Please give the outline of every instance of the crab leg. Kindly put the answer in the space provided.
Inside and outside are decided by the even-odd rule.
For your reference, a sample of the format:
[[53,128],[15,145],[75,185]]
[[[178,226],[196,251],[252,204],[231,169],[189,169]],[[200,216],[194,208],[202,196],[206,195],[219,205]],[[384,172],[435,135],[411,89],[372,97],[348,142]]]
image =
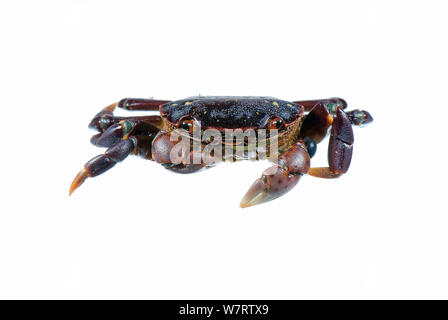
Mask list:
[[269,168],[263,172],[262,177],[256,180],[247,192],[241,201],[240,206],[244,208],[270,201],[281,196],[291,190],[298,182],[303,174],[307,173],[310,167],[310,158],[303,141],[299,141],[288,149],[281,155],[279,156],[277,164]]
[[351,123],[348,117],[342,109],[338,108],[335,113],[333,120],[328,151],[328,157],[329,167],[310,168],[309,174],[316,177],[327,178],[336,178],[347,171],[350,165],[353,151],[353,147],[354,137]]
[[[328,157],[329,167],[325,167],[311,168],[308,174],[316,177],[325,178],[336,178],[347,172],[351,161],[353,150],[354,137],[352,128],[352,124],[357,125],[365,124],[373,120],[368,111],[356,110],[346,113],[337,105],[330,115],[327,109],[327,114],[326,118],[323,117],[325,108],[320,104],[313,109],[304,122],[304,126],[301,132],[301,136],[310,137],[319,142],[324,137],[323,133],[327,131],[329,125],[331,124],[331,131],[328,152]],[[316,124],[320,121],[321,125]]]
[[158,131],[157,129],[150,124],[142,121],[138,122],[126,120],[123,120],[118,123],[111,126],[104,132],[92,137],[91,142],[95,145],[102,147],[108,147],[105,153],[94,158],[87,162],[82,170],[78,174],[73,181],[70,188],[69,194],[71,194],[89,177],[94,177],[103,173],[113,167],[117,163],[123,161],[129,154],[133,153],[147,159],[152,159],[151,154],[151,148],[152,142]]
[[346,113],[352,125],[361,126],[365,125],[373,121],[373,118],[368,111],[356,109],[351,111],[347,112]]
[[154,111],[158,111],[160,106],[160,105],[171,102],[172,101],[166,100],[145,99],[139,98],[124,98],[118,102],[118,107],[121,108],[128,110],[135,110]]
[[[114,116],[113,112],[117,106],[123,108],[130,110],[158,110],[153,108],[151,104],[151,108],[146,105],[147,109],[133,109],[132,106],[128,108],[126,101],[130,99],[124,99],[119,102],[110,105],[101,110],[98,114],[96,114],[89,124],[89,128],[98,130],[100,132],[104,132],[111,126],[121,121],[127,120],[132,121],[143,121],[149,123],[158,128],[162,125],[162,120],[160,116],[156,115],[143,116],[125,117]],[[156,101],[161,102],[161,100],[153,100],[150,102]],[[136,106],[143,108],[142,104]]]
[[126,140],[122,140],[118,142],[106,150],[104,154],[96,156],[86,163],[84,167],[77,175],[74,179],[71,185],[69,192],[70,196],[88,177],[94,177],[99,175],[112,168],[117,163],[122,161],[130,154],[136,149],[137,142],[135,137],[130,137],[132,138]]
[[344,109],[348,106],[347,105],[346,101],[340,98],[330,98],[328,99],[313,100],[297,101],[293,101],[293,103],[303,106],[305,112],[308,112],[314,109],[315,106],[320,105],[324,105],[324,106],[329,103],[333,103],[339,105]]
[[[91,137],[91,143],[96,146],[101,147],[109,147],[116,143],[120,140],[128,137],[134,135],[154,135],[160,130],[151,123],[140,119],[132,118],[130,119],[122,120],[110,126],[102,133],[97,134]],[[157,116],[153,116],[156,117],[161,117]]]
[[307,137],[312,139],[317,143],[321,142],[327,135],[329,127],[333,124],[333,117],[329,112],[327,108],[325,103],[321,102],[316,104],[310,113],[306,117],[302,125],[300,133],[300,137],[303,138]]
[[83,168],[74,179],[70,187],[69,193],[70,195],[88,178],[97,176],[109,170],[119,162],[123,161],[129,154],[136,154],[146,159],[152,159],[151,154],[151,146],[154,136],[133,136],[126,140],[121,140],[107,149],[105,153],[97,156],[88,161]]

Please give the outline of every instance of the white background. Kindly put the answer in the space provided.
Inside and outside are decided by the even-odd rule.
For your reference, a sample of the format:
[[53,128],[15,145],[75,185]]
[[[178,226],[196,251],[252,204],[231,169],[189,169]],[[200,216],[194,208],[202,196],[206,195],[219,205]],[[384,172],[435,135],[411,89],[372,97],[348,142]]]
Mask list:
[[[139,299],[200,298],[304,299],[321,298],[448,298],[447,147],[448,1],[352,1],[2,1],[0,5],[0,78],[2,130],[0,192],[0,298],[135,298]],[[269,164],[265,162],[228,164],[193,175],[176,175],[149,161],[131,157],[102,176],[87,181],[72,197],[67,197],[70,182],[85,162],[102,151],[89,144],[88,121],[103,107],[124,97],[153,97],[161,99],[177,99],[195,95],[266,95],[292,100],[338,96],[347,100],[350,107],[368,109],[376,120],[365,128],[355,128],[354,155],[349,173],[336,181],[304,177],[293,191],[273,202],[243,210],[237,205],[246,190]],[[325,166],[326,143],[321,144],[312,165]]]

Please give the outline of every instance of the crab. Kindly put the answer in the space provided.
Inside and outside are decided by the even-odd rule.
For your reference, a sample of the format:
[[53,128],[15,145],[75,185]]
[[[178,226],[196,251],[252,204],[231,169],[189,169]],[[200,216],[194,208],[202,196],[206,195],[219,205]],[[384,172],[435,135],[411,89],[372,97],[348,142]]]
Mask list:
[[[274,163],[251,186],[240,202],[240,206],[245,208],[275,199],[289,192],[305,174],[322,178],[336,178],[347,172],[352,158],[354,138],[352,125],[361,126],[374,120],[368,111],[360,110],[345,111],[347,104],[345,100],[338,98],[289,102],[270,97],[200,96],[175,101],[132,98],[123,99],[102,109],[91,121],[89,127],[98,131],[91,139],[92,145],[108,148],[105,152],[88,161],[72,182],[69,192],[70,196],[87,178],[97,176],[107,171],[131,154],[137,155],[163,165],[166,169],[179,173],[192,173],[214,165],[221,161],[235,161],[241,159],[267,159]],[[208,146],[215,146],[215,151],[222,147],[243,150],[239,156],[221,157],[212,152],[208,155],[214,161],[208,162],[204,156],[192,161],[196,154],[191,149],[192,143],[198,139],[193,135],[198,127],[200,133],[210,130],[222,136],[229,131],[266,130],[264,135],[259,133],[255,135],[256,147],[249,153],[247,140],[224,142],[215,135],[214,139],[202,139],[199,143],[202,150]],[[317,146],[328,134],[330,134],[328,152],[328,167],[310,167],[310,160],[316,152]],[[128,110],[160,111],[158,115],[122,117],[114,115],[116,107]],[[180,160],[173,162],[173,150],[181,144],[179,137],[190,142],[182,145],[181,151],[176,150]],[[267,154],[265,158],[258,156],[263,152]],[[175,137],[174,133],[181,133]]]

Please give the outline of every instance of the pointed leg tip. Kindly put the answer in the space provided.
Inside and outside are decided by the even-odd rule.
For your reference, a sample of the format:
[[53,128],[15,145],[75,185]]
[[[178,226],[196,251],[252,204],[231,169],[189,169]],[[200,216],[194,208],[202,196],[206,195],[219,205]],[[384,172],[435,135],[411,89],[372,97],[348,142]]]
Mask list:
[[363,118],[362,125],[366,125],[370,123],[374,120],[370,113],[367,111],[363,110],[362,112],[364,113],[363,116]]
[[88,178],[88,174],[86,170],[84,169],[82,169],[76,176],[73,181],[70,187],[69,192],[69,196],[71,196],[74,191],[81,185],[82,185],[87,178]]
[[104,111],[108,111],[113,112],[117,106],[118,105],[118,101],[117,103],[114,103],[108,106],[103,109]]

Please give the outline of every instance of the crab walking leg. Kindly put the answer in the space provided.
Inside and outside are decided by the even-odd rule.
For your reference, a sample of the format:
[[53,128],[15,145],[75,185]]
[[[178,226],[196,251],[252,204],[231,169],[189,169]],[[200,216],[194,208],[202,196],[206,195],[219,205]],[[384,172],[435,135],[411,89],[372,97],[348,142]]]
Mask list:
[[279,156],[277,165],[271,167],[264,171],[261,178],[257,179],[244,196],[240,203],[240,207],[244,208],[270,201],[279,197],[290,191],[298,182],[303,174],[307,173],[310,167],[310,158],[303,141],[299,141],[289,148],[280,156]]
[[106,114],[101,116],[96,115],[89,124],[89,128],[96,130],[101,133],[106,131],[109,127],[122,121],[144,122],[153,126],[160,129],[162,125],[163,121],[161,117],[157,115],[143,116],[125,117],[110,115]]
[[[301,128],[300,137],[303,138],[308,137],[312,139],[317,143],[321,142],[326,137],[329,127],[332,125],[334,116],[336,115],[337,109],[346,109],[346,103],[344,100],[337,98],[331,98],[333,99],[310,101],[305,101],[305,103],[309,103],[305,108],[309,112],[306,116]],[[351,111],[345,112],[351,125],[362,126],[373,121],[373,119],[369,112],[357,109]],[[311,110],[307,109],[311,106]],[[298,104],[303,102],[298,101]]]
[[331,125],[331,130],[328,154],[329,167],[310,168],[309,174],[316,177],[327,178],[336,178],[348,171],[352,156],[354,139],[352,125],[364,125],[374,120],[367,111],[361,110],[355,110],[347,112],[342,111],[347,105],[344,100],[337,98],[330,98],[332,99],[322,100],[295,102],[304,106],[309,112],[302,125],[299,137],[307,142],[308,137],[317,143],[321,142],[326,136]]
[[[138,120],[133,119],[131,120],[123,120],[110,126],[102,133],[97,134],[91,137],[91,143],[96,146],[101,147],[109,147],[116,143],[122,139],[126,139],[130,136],[137,135],[154,135],[158,133],[159,129],[152,124],[143,120],[138,119]],[[153,116],[156,117],[161,117],[157,116]]]
[[112,168],[118,162],[122,161],[131,153],[135,150],[136,144],[132,136],[131,139],[122,140],[107,149],[105,153],[97,156],[93,158],[84,165],[84,167],[78,174],[73,181],[70,188],[69,192],[70,196],[88,177],[94,177],[99,175]]
[[171,102],[170,100],[158,100],[152,99],[132,98],[124,98],[118,102],[118,107],[121,108],[128,110],[133,110],[154,111],[158,111],[161,104],[162,105]]
[[296,104],[304,107],[304,111],[307,112],[312,111],[315,106],[319,104],[324,106],[329,103],[331,103],[339,105],[342,109],[346,109],[347,105],[346,101],[344,99],[338,98],[334,98],[315,100],[294,101],[292,102]]
[[352,125],[361,126],[363,126],[373,121],[373,118],[368,111],[356,109],[351,111],[347,112],[346,113]]
[[[115,116],[113,113],[116,107],[120,105],[121,101],[118,103],[114,103],[103,109],[93,117],[89,124],[89,128],[96,130],[100,132],[104,132],[111,126],[121,121],[133,121],[137,122],[142,121],[151,124],[159,129],[163,122],[161,117],[158,115],[138,116],[130,117],[125,117]],[[130,110],[138,110],[136,109],[127,109]],[[152,108],[147,110],[153,110]]]
[[306,117],[302,125],[300,133],[300,138],[304,139],[306,137],[310,138],[316,143],[320,142],[327,136],[328,130],[331,125],[333,121],[333,118],[330,114],[325,104],[321,103],[317,103],[314,107],[310,113],[306,115]]
[[351,121],[345,112],[341,108],[337,108],[334,115],[333,120],[328,151],[328,157],[329,167],[311,168],[308,173],[313,176],[323,178],[336,178],[347,172],[352,158],[354,138]]
[[134,136],[132,137],[136,145],[135,150],[134,148],[133,154],[134,154],[144,159],[149,160],[153,160],[152,157],[152,143],[156,135],[157,134],[151,134],[147,135],[140,135]]
[[87,178],[97,176],[109,170],[119,162],[123,161],[127,156],[133,153],[141,156],[147,159],[151,159],[151,144],[154,137],[148,136],[133,136],[128,139],[122,139],[107,149],[104,154],[99,155],[93,158],[85,164],[83,169],[77,174],[72,183],[69,192],[70,196]]

